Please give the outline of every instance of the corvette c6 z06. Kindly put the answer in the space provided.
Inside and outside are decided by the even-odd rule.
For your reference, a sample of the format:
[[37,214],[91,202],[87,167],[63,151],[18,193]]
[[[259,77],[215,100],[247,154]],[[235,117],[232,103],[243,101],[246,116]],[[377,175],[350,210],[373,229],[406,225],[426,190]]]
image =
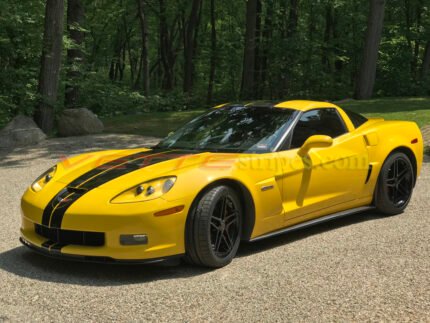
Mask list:
[[229,264],[236,254],[241,241],[253,241],[373,208],[384,214],[393,215],[401,213],[408,205],[422,164],[423,154],[423,140],[417,125],[410,122],[369,119],[326,102],[300,101],[289,101],[280,103],[256,102],[245,104],[229,104],[217,107],[187,124],[150,149],[137,149],[91,153],[74,157],[60,162],[34,181],[22,197],[22,216],[21,241],[33,250],[50,256],[89,261],[128,262],[152,262],[164,260],[170,257],[184,257],[193,264],[211,267],[221,267]]

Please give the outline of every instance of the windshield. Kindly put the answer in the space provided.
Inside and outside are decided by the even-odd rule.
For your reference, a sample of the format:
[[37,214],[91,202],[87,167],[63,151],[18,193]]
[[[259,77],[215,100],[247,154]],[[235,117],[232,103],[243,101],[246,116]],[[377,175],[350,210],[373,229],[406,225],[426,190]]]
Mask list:
[[290,125],[294,118],[295,114],[295,110],[275,108],[257,107],[231,106],[214,110],[193,120],[163,140],[157,147],[161,148],[182,149],[227,152],[239,152],[264,153],[272,151]]

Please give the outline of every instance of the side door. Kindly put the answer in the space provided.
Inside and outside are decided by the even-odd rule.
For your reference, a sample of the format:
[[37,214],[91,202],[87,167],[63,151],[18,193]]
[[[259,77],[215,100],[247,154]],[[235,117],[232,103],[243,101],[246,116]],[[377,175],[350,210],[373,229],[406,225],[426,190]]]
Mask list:
[[[330,208],[340,206],[356,199],[365,184],[368,172],[368,153],[364,137],[350,131],[337,109],[333,108],[322,108],[304,112],[291,134],[284,151],[280,152],[283,163],[283,203],[285,214],[285,221],[299,222],[309,218],[320,216],[331,213]],[[307,140],[314,135],[323,135],[333,138],[333,144],[329,147],[312,149],[303,157],[298,155],[299,150]]]

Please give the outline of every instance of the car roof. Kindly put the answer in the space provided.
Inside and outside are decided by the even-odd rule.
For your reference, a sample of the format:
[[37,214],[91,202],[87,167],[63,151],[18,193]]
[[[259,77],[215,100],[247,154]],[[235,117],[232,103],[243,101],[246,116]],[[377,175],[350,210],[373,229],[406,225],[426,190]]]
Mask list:
[[291,100],[289,101],[276,102],[270,101],[256,101],[241,103],[228,103],[220,105],[214,108],[220,108],[228,106],[237,106],[258,107],[263,107],[280,108],[291,109],[299,111],[307,111],[319,108],[339,108],[338,106],[332,103],[321,101],[299,100]]

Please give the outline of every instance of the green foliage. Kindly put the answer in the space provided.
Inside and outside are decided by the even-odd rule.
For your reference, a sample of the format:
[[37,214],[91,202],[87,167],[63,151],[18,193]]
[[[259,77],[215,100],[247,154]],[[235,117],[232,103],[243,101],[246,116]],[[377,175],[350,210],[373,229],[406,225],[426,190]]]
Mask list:
[[[145,1],[149,33],[149,55],[151,74],[150,95],[144,96],[142,80],[138,78],[142,47],[142,38],[136,0],[81,0],[85,8],[85,25],[72,25],[71,29],[85,32],[85,42],[80,48],[86,56],[82,64],[66,65],[66,50],[77,48],[65,32],[64,37],[64,50],[58,111],[62,109],[66,84],[77,86],[80,90],[79,106],[88,108],[104,117],[143,114],[149,112],[205,109],[208,105],[239,100],[242,77],[246,12],[246,1],[215,0],[217,44],[213,102],[206,104],[212,52],[210,1],[203,1],[198,36],[195,41],[195,73],[193,93],[182,94],[184,71],[183,41],[192,0],[164,1],[166,8],[165,16],[169,34],[168,41],[172,48],[173,66],[173,88],[165,89],[163,79],[166,73],[160,53],[160,1]],[[291,30],[290,12],[293,1],[263,0],[259,18],[260,33],[255,37],[258,45],[257,59],[265,62],[265,67],[260,67],[255,88],[255,99],[277,99],[300,98],[334,100],[352,96],[359,69],[369,7],[369,0],[299,0],[297,28]],[[43,32],[45,0],[2,0],[0,7],[0,19],[0,126],[18,113],[32,114],[37,101],[37,88]],[[386,17],[378,64],[375,96],[426,96],[430,94],[430,76],[421,76],[425,48],[430,39],[430,0],[386,1]],[[69,71],[79,72],[79,79],[72,82],[65,77]]]
[[97,73],[88,74],[86,79],[81,85],[82,90],[81,95],[81,101],[80,105],[88,108],[97,114],[103,117],[107,117],[121,115],[130,115],[139,114],[156,111],[182,111],[192,109],[200,109],[207,107],[201,104],[198,98],[192,96],[188,96],[179,91],[172,92],[168,94],[153,95],[146,97],[140,92],[136,90],[132,90],[127,86],[112,82],[107,82]]
[[31,115],[36,101],[36,94],[38,74],[38,66],[40,62],[40,55],[44,6],[42,0],[9,0],[0,2],[0,13],[8,13],[6,14],[0,14],[0,125],[5,123],[13,116],[20,113]]

